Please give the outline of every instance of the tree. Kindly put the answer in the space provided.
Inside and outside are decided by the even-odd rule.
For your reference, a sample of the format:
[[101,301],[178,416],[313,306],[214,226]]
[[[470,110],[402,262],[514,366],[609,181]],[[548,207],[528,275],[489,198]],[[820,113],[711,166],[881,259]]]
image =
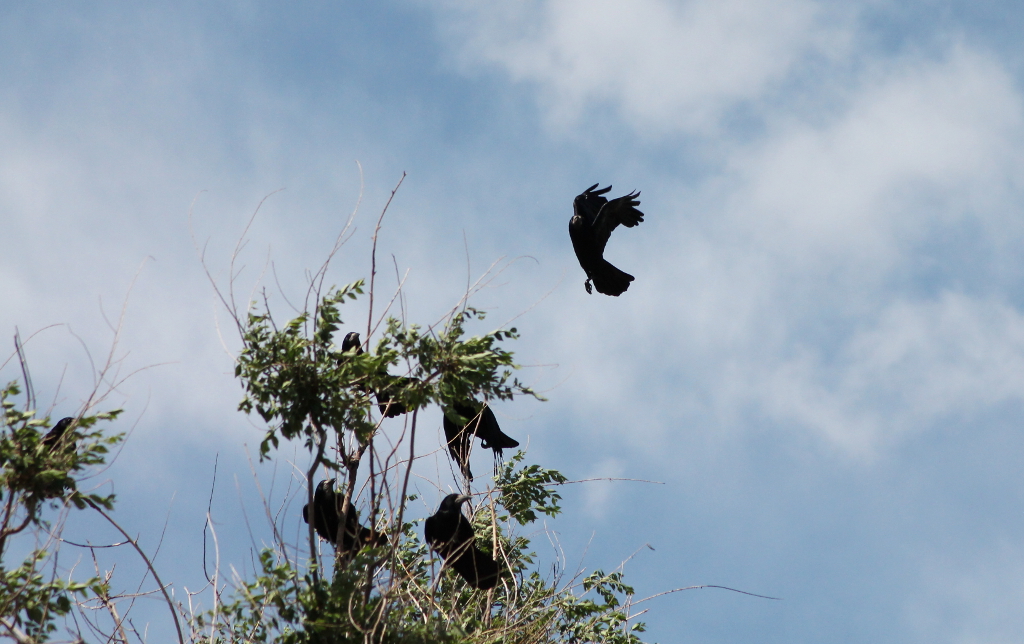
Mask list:
[[[392,536],[388,546],[367,545],[353,558],[318,561],[312,522],[309,528],[309,564],[304,566],[284,542],[261,553],[261,574],[237,587],[232,597],[221,597],[219,609],[197,616],[193,627],[210,642],[583,642],[636,643],[643,624],[629,624],[623,604],[633,593],[617,573],[594,572],[578,583],[562,585],[530,568],[535,559],[528,539],[516,533],[542,515],[557,516],[560,496],[553,487],[567,480],[557,471],[526,464],[520,451],[498,470],[493,486],[481,493],[473,521],[478,541],[507,571],[494,591],[476,591],[457,576],[438,571],[414,521],[405,520],[406,505],[415,498],[407,493],[419,410],[429,404],[449,406],[466,399],[506,399],[534,393],[513,377],[513,356],[500,343],[517,337],[515,328],[466,337],[465,323],[485,316],[469,306],[454,311],[435,334],[389,319],[373,354],[342,353],[333,341],[341,323],[340,304],[362,293],[361,281],[339,289],[330,289],[311,315],[300,315],[278,329],[268,311],[250,313],[244,328],[244,347],[235,372],[247,390],[240,409],[258,414],[269,426],[261,447],[261,457],[270,458],[281,440],[301,440],[311,456],[307,480],[310,505],[319,470],[343,475],[344,499],[336,510],[342,515],[350,500],[368,516],[372,530]],[[387,367],[408,364],[405,385],[391,391],[393,400],[411,411],[401,435],[380,451],[384,419],[376,417],[368,393],[390,384]],[[395,458],[403,446],[410,451],[404,462]],[[369,470],[359,486],[361,465]],[[581,597],[591,591],[596,599]]]
[[[60,528],[43,520],[43,507],[93,510],[112,523],[143,558],[173,616],[179,641],[212,643],[568,642],[638,643],[644,625],[629,618],[633,589],[623,583],[621,572],[567,575],[563,567],[543,574],[523,529],[544,516],[558,516],[562,473],[527,462],[523,451],[498,466],[491,483],[474,493],[465,479],[462,491],[473,496],[475,545],[499,563],[502,573],[494,589],[476,590],[450,571],[422,540],[422,517],[411,517],[409,482],[415,463],[420,410],[433,404],[449,410],[459,405],[537,395],[515,377],[516,363],[506,344],[519,336],[515,328],[499,328],[471,336],[468,329],[486,320],[484,312],[467,305],[474,288],[439,323],[423,327],[373,315],[376,242],[375,233],[368,289],[361,279],[340,288],[324,288],[328,263],[340,247],[344,230],[331,255],[309,282],[308,309],[279,325],[265,297],[237,314],[232,288],[220,295],[234,317],[242,344],[234,372],[246,391],[238,409],[259,416],[267,425],[260,449],[260,460],[275,458],[282,441],[302,444],[309,459],[305,465],[306,503],[311,504],[318,479],[341,477],[336,509],[342,526],[348,525],[347,512],[357,511],[372,535],[354,552],[323,553],[311,520],[304,544],[287,543],[274,523],[269,526],[273,545],[261,552],[254,574],[227,582],[217,573],[206,591],[190,595],[187,605],[174,601],[140,546],[112,519],[114,497],[78,492],[77,483],[86,469],[103,465],[107,449],[124,439],[122,434],[106,436],[93,426],[99,420],[116,420],[119,410],[77,418],[74,438],[55,450],[42,449],[44,419],[36,419],[29,399],[21,410],[7,399],[20,393],[15,382],[2,391],[5,419],[0,445],[6,496],[0,543],[0,626],[21,643],[46,641],[77,606],[81,615],[89,602],[106,609],[112,619],[104,625],[92,624],[92,634],[110,642],[144,638],[123,626],[127,609],[109,590],[110,571],[77,582],[59,576],[57,562],[40,547],[14,570],[3,568],[6,538],[32,526],[58,536]],[[366,352],[341,350],[342,305],[361,296],[369,297]],[[382,392],[408,412],[390,420],[378,413],[374,392]],[[64,629],[81,642],[87,634],[72,624]]]
[[81,475],[90,468],[104,463],[108,449],[122,441],[123,434],[107,436],[94,427],[99,420],[114,421],[120,410],[78,417],[68,430],[52,441],[39,430],[49,427],[48,419],[37,419],[33,409],[19,409],[11,399],[22,393],[16,380],[0,391],[3,415],[0,431],[0,583],[0,630],[21,643],[42,641],[57,628],[55,620],[70,613],[78,598],[107,596],[108,588],[98,576],[80,581],[65,580],[57,574],[56,559],[45,546],[32,548],[26,558],[17,566],[8,569],[7,558],[13,537],[31,528],[43,529],[53,535],[60,531],[42,517],[44,508],[102,509],[112,510],[115,496],[80,492],[77,486]]
[[[382,328],[372,351],[344,351],[341,345],[342,305],[366,294],[362,279],[340,288],[323,288],[327,267],[343,238],[310,282],[306,300],[312,307],[281,325],[274,320],[266,297],[250,304],[244,316],[237,312],[231,290],[221,298],[235,319],[243,345],[234,371],[246,391],[239,410],[258,415],[268,426],[260,448],[261,459],[272,458],[282,441],[300,441],[310,457],[306,477],[307,503],[311,508],[318,476],[342,477],[336,510],[344,527],[348,512],[358,509],[373,533],[387,535],[386,545],[369,538],[359,552],[317,557],[318,540],[311,520],[305,552],[275,535],[275,546],[260,553],[260,569],[254,578],[214,589],[215,607],[192,617],[193,638],[206,642],[340,643],[345,642],[580,642],[637,643],[644,624],[631,622],[628,612],[633,589],[623,583],[621,572],[596,572],[564,579],[563,570],[546,577],[536,567],[529,540],[519,532],[543,515],[554,517],[560,513],[558,486],[567,480],[558,471],[527,463],[521,451],[499,466],[490,486],[474,495],[476,544],[499,562],[504,571],[495,589],[478,591],[442,566],[421,538],[421,519],[408,520],[407,507],[416,498],[407,488],[413,467],[420,409],[435,404],[446,410],[469,401],[511,400],[518,396],[538,396],[513,376],[517,366],[505,344],[519,337],[515,327],[468,336],[467,326],[485,320],[484,312],[467,305],[475,287],[441,321],[426,327],[373,317],[376,242],[386,205],[374,233],[365,337]],[[376,413],[371,394],[379,391],[408,412],[391,421]]]

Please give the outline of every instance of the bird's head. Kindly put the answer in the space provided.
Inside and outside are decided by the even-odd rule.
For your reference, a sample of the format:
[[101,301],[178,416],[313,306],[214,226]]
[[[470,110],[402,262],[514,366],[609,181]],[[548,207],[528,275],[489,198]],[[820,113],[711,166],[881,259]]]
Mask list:
[[332,494],[334,491],[334,487],[335,479],[324,479],[318,483],[316,488],[315,495]]
[[358,332],[349,332],[344,339],[341,348],[343,353],[355,349],[358,354],[362,353],[361,346],[360,336]]
[[75,421],[74,417],[65,417],[57,422],[42,439],[42,444],[47,447],[51,448],[61,442],[64,438],[68,431]]
[[454,512],[459,513],[462,504],[471,499],[469,495],[450,494],[443,499],[439,508],[439,512],[445,513]]

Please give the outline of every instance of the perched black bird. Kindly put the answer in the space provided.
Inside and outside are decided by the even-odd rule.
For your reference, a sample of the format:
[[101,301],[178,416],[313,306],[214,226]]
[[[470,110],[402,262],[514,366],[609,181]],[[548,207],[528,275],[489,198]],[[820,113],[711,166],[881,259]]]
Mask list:
[[[356,509],[349,503],[345,530],[341,547],[336,544],[340,522],[339,508],[343,496],[334,489],[334,481],[325,479],[318,484],[314,492],[313,503],[313,526],[319,536],[333,545],[342,553],[351,553],[366,544],[377,546],[387,543],[387,536],[382,533],[373,534],[371,530],[359,524]],[[302,511],[304,522],[309,523],[309,505],[305,504]]]
[[639,191],[608,201],[603,195],[611,190],[611,186],[595,191],[599,184],[595,184],[574,199],[574,214],[569,223],[569,232],[575,253],[588,278],[585,283],[586,292],[592,293],[591,280],[599,293],[617,297],[627,290],[634,277],[618,269],[603,258],[603,252],[612,231],[621,224],[627,227],[634,227],[643,221],[643,213],[637,210]]
[[71,476],[69,469],[72,465],[68,459],[75,452],[75,442],[77,437],[71,429],[77,419],[70,417],[65,417],[57,422],[42,438],[36,449],[39,456],[44,454],[51,459],[50,467],[62,472],[64,476],[46,477],[37,490],[40,494],[40,498],[51,499],[62,497],[68,492],[77,490],[76,481]]
[[41,444],[51,449],[59,443],[67,431],[75,420],[73,417],[65,417],[57,422],[42,439]]
[[455,570],[472,587],[486,590],[494,587],[497,583],[499,572],[499,566],[497,562],[478,548],[475,543],[475,536],[471,523],[462,514],[461,505],[471,498],[464,495],[450,494],[443,499],[437,511],[425,520],[424,531],[427,544],[445,560],[445,565]]
[[474,405],[467,404],[453,405],[453,411],[467,420],[465,425],[452,421],[446,413],[443,418],[443,425],[449,451],[453,460],[458,464],[464,477],[474,479],[469,464],[472,438],[474,435],[481,439],[483,448],[493,450],[497,461],[502,461],[503,449],[518,447],[520,443],[502,432],[492,410],[486,405],[478,412]]
[[[408,412],[407,408],[401,403],[393,400],[395,390],[417,379],[400,376],[388,376],[389,384],[374,392],[380,413],[389,418],[395,417]],[[357,356],[365,352],[361,347],[360,335],[356,332],[350,332],[345,337],[341,346],[343,353],[355,348]],[[385,370],[382,375],[387,375]]]

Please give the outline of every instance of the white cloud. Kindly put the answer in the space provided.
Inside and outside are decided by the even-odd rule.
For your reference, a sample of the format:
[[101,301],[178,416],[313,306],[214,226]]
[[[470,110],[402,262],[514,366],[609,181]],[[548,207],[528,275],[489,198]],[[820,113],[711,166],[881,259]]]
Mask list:
[[634,123],[657,130],[690,130],[715,126],[723,112],[739,102],[758,99],[769,87],[785,78],[793,66],[810,53],[828,53],[845,47],[846,32],[829,26],[819,5],[808,0],[721,0],[713,2],[667,2],[663,0],[606,1],[556,0],[510,6],[451,1],[445,20],[451,38],[459,40],[461,62],[469,68],[484,63],[500,65],[514,80],[535,83],[553,121],[574,121],[589,102],[610,103]]
[[[932,298],[916,292],[912,274],[931,235],[970,220],[982,229],[982,244],[994,248],[1022,235],[1018,210],[1024,123],[1021,98],[1008,74],[992,60],[958,46],[941,61],[903,61],[871,74],[852,92],[848,109],[824,126],[790,122],[736,161],[737,175],[724,226],[736,233],[717,238],[752,256],[766,258],[758,267],[768,275],[740,275],[744,283],[760,283],[773,291],[750,320],[748,347],[772,338],[760,329],[784,329],[773,349],[739,372],[754,375],[748,382],[767,415],[819,431],[829,441],[857,453],[867,453],[893,437],[928,426],[951,414],[971,414],[990,404],[1024,397],[1024,348],[1021,316],[997,296],[950,292]],[[1000,258],[939,256],[949,274],[967,276],[977,266]]]
[[1024,401],[1024,315],[1001,302],[978,299],[947,292],[936,300],[914,303],[899,301],[886,308],[871,325],[848,336],[835,359],[828,361],[810,347],[801,347],[801,354],[755,376],[751,383],[765,411],[781,423],[812,429],[851,453],[867,455],[910,432],[919,431],[953,415],[968,417],[992,405],[1009,400]]
[[1012,216],[1010,189],[1022,179],[1022,148],[1024,120],[1021,97],[1008,73],[995,61],[958,46],[942,61],[907,60],[873,72],[849,92],[849,107],[822,126],[789,120],[748,154],[735,157],[732,164],[740,177],[731,201],[746,230],[779,255],[828,255],[824,262],[836,262],[835,254],[888,269],[901,251],[900,244],[915,241],[935,227],[966,217],[995,218],[1000,225]]
[[[269,249],[288,294],[301,290],[302,270],[318,265],[359,190],[350,159],[373,149],[360,234],[336,261],[338,283],[366,273],[366,239],[396,175],[419,149],[441,171],[413,167],[384,224],[378,280],[393,283],[392,261],[414,269],[407,285],[412,321],[430,321],[453,301],[464,278],[463,225],[475,267],[500,254],[537,256],[500,279],[509,285],[481,296],[494,324],[524,310],[565,274],[564,285],[518,321],[524,340],[510,344],[522,362],[562,365],[521,375],[553,389],[550,404],[502,403],[502,424],[543,463],[578,475],[666,479],[666,498],[683,512],[699,504],[715,509],[707,554],[744,562],[751,548],[732,549],[736,527],[750,532],[768,515],[799,543],[814,538],[818,511],[895,493],[896,485],[854,460],[884,452],[941,506],[950,498],[920,466],[930,456],[890,448],[937,427],[958,429],[1024,398],[1024,318],[1007,286],[970,279],[1000,261],[1024,275],[1016,249],[1021,239],[1021,95],[1002,61],[959,44],[936,56],[848,50],[854,28],[816,2],[537,2],[521,5],[449,3],[451,46],[468,70],[495,65],[519,85],[452,83],[443,73],[425,80],[432,87],[396,87],[371,105],[418,103],[465,123],[470,144],[426,116],[389,137],[367,125],[377,111],[338,112],[378,89],[332,101],[279,83],[338,72],[319,67],[321,48],[287,62],[278,51],[252,56],[253,31],[237,30],[245,46],[204,49],[191,58],[172,40],[149,59],[122,48],[113,60],[140,60],[139,76],[184,79],[141,93],[108,81],[132,75],[95,72],[92,57],[60,84],[51,80],[61,61],[28,75],[63,91],[36,110],[25,98],[44,94],[23,79],[0,108],[0,204],[11,251],[0,253],[0,323],[27,331],[66,321],[99,353],[109,338],[96,301],[114,315],[140,262],[153,254],[128,305],[125,369],[171,360],[122,388],[130,419],[143,416],[123,458],[126,485],[191,489],[215,451],[237,455],[241,439],[252,445],[263,435],[234,410],[240,393],[213,327],[215,314],[225,321],[193,254],[185,222],[189,201],[203,187],[196,222],[216,270],[224,268],[236,235],[261,196],[281,186],[253,228],[241,285],[251,286]],[[571,129],[599,112],[605,134],[626,149],[586,167],[621,190],[638,175],[648,219],[640,228],[615,233],[608,256],[638,279],[621,299],[586,295],[565,231],[571,197],[558,177],[579,172],[586,149],[553,145],[522,122],[523,145],[513,151],[490,145],[483,91],[517,93],[535,89],[546,120]],[[951,606],[981,606],[969,618],[984,622],[985,586],[997,587],[1020,564],[1015,550],[977,578],[941,561],[919,587],[967,588],[962,594],[920,593],[908,610],[927,622]],[[49,396],[67,364],[58,413],[70,409],[92,381],[79,343],[61,328],[43,334],[28,347],[39,391]],[[787,481],[791,444],[836,450],[872,482],[849,497],[845,478],[820,476],[835,460],[810,458],[796,476],[842,488],[811,493],[778,486],[778,500],[738,516],[731,513],[755,495],[748,482]],[[871,551],[892,549],[868,530],[863,548],[828,553],[882,586],[881,597],[902,591]],[[797,587],[808,555],[798,548],[750,565]],[[630,494],[623,484],[597,483],[572,487],[595,516]],[[916,549],[936,522],[907,520],[899,544]],[[737,133],[722,116],[740,105],[765,129]],[[671,150],[668,132],[704,135],[701,150]],[[962,226],[978,227],[974,246],[946,253]],[[424,447],[439,450],[437,409],[424,422]],[[924,285],[916,270],[927,260],[941,265],[942,273]],[[26,37],[24,49],[61,38],[42,30]],[[935,434],[952,453],[968,431]],[[205,491],[190,500],[199,526],[206,508]],[[448,457],[437,451],[438,477],[448,485]],[[467,92],[466,110],[436,97]],[[222,24],[210,23],[208,45],[225,39]],[[859,622],[856,604],[844,607],[846,624]],[[174,447],[188,453],[190,463],[174,462]],[[418,42],[397,36],[389,49]],[[280,32],[269,18],[261,34]],[[509,194],[532,193],[512,206]],[[1017,525],[995,515],[998,528]]]
[[[608,249],[611,260],[639,278],[621,299],[563,299],[552,310],[541,355],[564,356],[573,373],[558,395],[569,399],[587,434],[603,431],[657,457],[667,442],[684,440],[687,427],[727,433],[751,425],[751,417],[800,430],[850,454],[863,456],[954,417],[970,417],[997,403],[1024,398],[1024,321],[1006,297],[951,284],[923,289],[916,274],[924,256],[935,256],[944,273],[966,281],[993,262],[1019,262],[1015,254],[947,254],[944,247],[928,250],[935,237],[954,235],[964,223],[978,227],[980,248],[996,248],[1023,235],[1019,212],[1024,108],[1011,78],[995,60],[956,46],[941,60],[901,59],[871,68],[847,92],[843,109],[811,122],[777,114],[764,138],[734,150],[725,173],[685,192],[667,182],[646,189],[648,194],[679,192],[681,198],[643,205],[649,219],[639,229],[617,232]],[[575,273],[564,287],[580,292]],[[650,412],[637,421],[637,405]]]
[[[615,105],[625,126],[635,132],[683,130],[713,126],[731,105],[764,98],[794,73],[828,108],[814,113],[781,100],[760,110],[766,132],[746,143],[724,138],[716,153],[726,159],[723,172],[684,192],[669,182],[644,189],[647,194],[679,192],[692,202],[662,200],[645,226],[659,231],[641,244],[624,234],[609,252],[641,280],[628,292],[629,308],[586,302],[601,313],[567,314],[561,306],[545,350],[575,356],[570,396],[577,411],[602,417],[610,427],[631,426],[630,400],[664,411],[630,433],[632,444],[660,444],[686,414],[707,413],[730,425],[753,414],[800,427],[853,454],[862,454],[956,414],[970,414],[999,401],[1024,398],[1022,324],[1020,314],[1002,298],[946,287],[936,296],[920,292],[913,273],[932,237],[968,222],[981,230],[981,245],[995,248],[1023,235],[1017,206],[1024,177],[1024,103],[1011,76],[998,60],[954,42],[941,56],[870,57],[861,49],[854,74],[842,59],[853,27],[835,27],[820,4],[809,2],[628,3],[537,2],[509,10],[452,3],[454,45],[466,65],[497,64],[516,80],[535,83],[547,118],[571,126],[582,111],[605,104]],[[805,55],[834,54],[836,77],[824,83],[799,66]],[[938,257],[946,274],[963,275],[1001,257]],[[673,214],[695,212],[692,199],[707,209],[698,216]]]

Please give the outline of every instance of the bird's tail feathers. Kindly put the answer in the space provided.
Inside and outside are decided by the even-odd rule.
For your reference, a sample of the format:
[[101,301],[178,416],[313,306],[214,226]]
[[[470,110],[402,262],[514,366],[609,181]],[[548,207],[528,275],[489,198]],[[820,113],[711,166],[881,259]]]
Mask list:
[[508,449],[518,447],[520,443],[502,432],[499,429],[496,434],[490,437],[489,440],[483,440],[481,441],[483,449],[491,449],[498,453],[503,449]]
[[610,296],[618,296],[627,290],[630,284],[635,278],[602,259],[600,264],[593,272],[593,283],[598,292]]

